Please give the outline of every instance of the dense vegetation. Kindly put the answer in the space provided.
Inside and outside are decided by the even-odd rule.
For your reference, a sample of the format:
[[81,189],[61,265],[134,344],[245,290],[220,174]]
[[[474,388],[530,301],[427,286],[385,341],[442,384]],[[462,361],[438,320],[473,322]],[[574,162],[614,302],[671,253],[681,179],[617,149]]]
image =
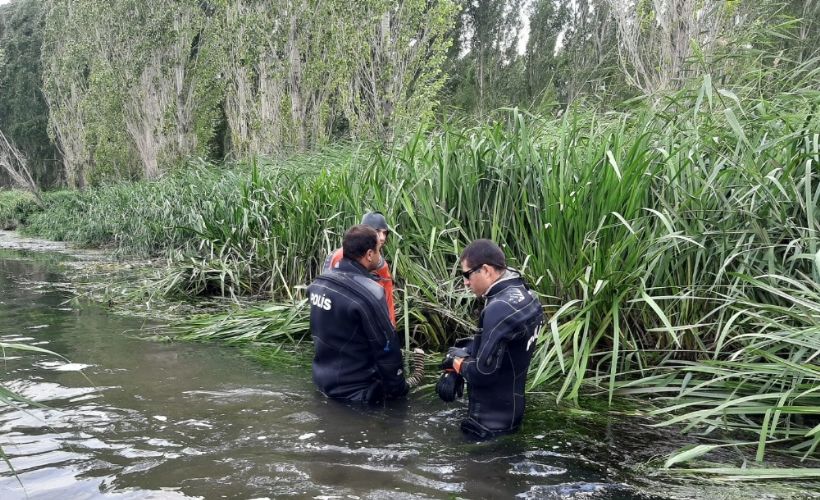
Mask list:
[[[388,3],[370,2],[330,26],[322,21],[338,15],[337,3],[295,3],[295,11],[279,11],[283,24],[240,2],[180,2],[176,11],[118,0],[111,7],[58,0],[45,2],[44,86],[52,135],[62,154],[64,179],[86,189],[45,192],[41,203],[18,191],[0,193],[0,221],[27,233],[125,252],[169,257],[169,267],[150,286],[170,296],[270,297],[276,305],[195,319],[186,326],[190,338],[240,342],[297,339],[306,331],[302,292],[343,232],[366,209],[382,210],[395,229],[386,249],[398,279],[399,327],[418,344],[439,349],[470,329],[472,303],[456,278],[456,255],[472,238],[489,237],[503,244],[514,266],[523,270],[543,299],[551,322],[541,335],[531,377],[532,386],[554,390],[557,399],[577,404],[582,391],[652,398],[662,422],[730,436],[755,445],[757,461],[771,445],[801,458],[816,459],[820,334],[820,106],[817,18],[819,2],[703,2],[699,16],[685,0],[638,2],[625,9],[623,1],[528,2],[529,36],[525,50],[517,51],[522,1],[464,3],[422,2],[400,2],[410,48],[426,42],[426,52],[387,49],[379,22],[397,22]],[[150,118],[127,111],[167,91],[169,96]],[[177,87],[163,90],[155,75],[174,69]],[[713,449],[703,446],[669,459],[670,465]],[[363,77],[386,65],[391,69],[362,89]],[[166,33],[168,45],[152,53],[153,33]],[[112,21],[128,16],[146,20],[139,29]],[[396,93],[397,74],[420,79]],[[327,53],[320,39],[345,40]],[[375,25],[354,29],[358,19],[379,20]],[[309,4],[316,18],[299,25]]]
[[[40,213],[17,200],[17,212],[28,213],[25,230],[55,238],[150,252],[175,249],[182,256],[157,285],[169,293],[268,294],[281,301],[298,301],[325,256],[365,206],[383,210],[396,228],[389,250],[415,341],[428,347],[446,345],[468,325],[467,304],[454,279],[457,253],[472,237],[487,236],[505,244],[516,267],[523,268],[550,308],[550,327],[542,334],[531,384],[557,386],[559,398],[576,399],[585,383],[614,395],[646,393],[668,397],[668,408],[688,411],[670,415],[670,421],[759,431],[761,458],[766,442],[792,440],[798,453],[814,451],[814,429],[800,426],[801,415],[817,405],[815,386],[820,375],[813,366],[820,315],[817,208],[820,192],[817,91],[805,84],[817,78],[817,69],[794,72],[796,90],[764,99],[713,87],[710,78],[669,98],[661,108],[634,103],[635,111],[605,115],[579,110],[560,119],[541,119],[511,110],[492,126],[422,130],[395,150],[343,147],[274,164],[238,165],[230,171],[196,165],[154,183],[117,185],[90,191],[52,193],[45,200],[54,207]],[[213,330],[215,336],[259,340],[249,323],[228,322]],[[272,323],[287,315],[298,322],[291,309],[269,310]],[[285,336],[300,330],[278,322]]]
[[[57,184],[62,175],[57,149],[50,141],[48,135],[48,109],[41,90],[42,69],[40,62],[42,39],[43,12],[41,1],[29,1],[18,4],[0,6],[0,96],[0,129],[28,155],[31,174],[39,185],[49,187]],[[0,167],[0,185],[9,185],[9,180],[5,172]]]

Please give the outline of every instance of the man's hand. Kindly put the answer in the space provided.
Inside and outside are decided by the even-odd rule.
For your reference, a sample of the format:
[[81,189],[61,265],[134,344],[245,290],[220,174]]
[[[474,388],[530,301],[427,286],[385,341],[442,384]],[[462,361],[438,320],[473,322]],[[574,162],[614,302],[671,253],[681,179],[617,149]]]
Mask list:
[[470,353],[465,349],[457,347],[450,347],[444,359],[441,364],[441,369],[447,371],[455,371],[456,373],[460,373],[461,365],[464,359],[470,356]]

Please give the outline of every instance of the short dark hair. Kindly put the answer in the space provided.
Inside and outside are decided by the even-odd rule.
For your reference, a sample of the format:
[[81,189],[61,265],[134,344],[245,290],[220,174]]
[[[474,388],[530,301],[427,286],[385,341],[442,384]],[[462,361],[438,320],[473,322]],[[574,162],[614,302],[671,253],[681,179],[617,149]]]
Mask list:
[[357,260],[364,256],[368,250],[376,250],[378,242],[378,236],[376,230],[369,226],[360,224],[353,226],[346,231],[343,238],[343,254],[345,258]]
[[506,258],[502,249],[492,241],[488,239],[478,239],[469,244],[463,251],[458,262],[465,262],[471,269],[483,265],[489,265],[498,270],[503,270],[507,268],[506,262]]

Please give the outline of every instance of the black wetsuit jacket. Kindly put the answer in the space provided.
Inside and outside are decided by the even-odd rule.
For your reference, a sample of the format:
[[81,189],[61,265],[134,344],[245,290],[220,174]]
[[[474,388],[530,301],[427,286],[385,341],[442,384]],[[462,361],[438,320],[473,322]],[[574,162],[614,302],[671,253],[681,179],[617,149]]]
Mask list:
[[468,383],[469,405],[469,417],[462,422],[462,430],[483,438],[516,430],[522,421],[525,403],[525,383],[538,329],[544,320],[541,305],[533,293],[529,291],[518,274],[508,271],[502,278],[491,286],[486,295],[487,302],[479,320],[479,331],[465,347],[471,355],[462,362],[461,373]]
[[408,391],[403,372],[403,363],[399,340],[388,315],[384,292],[361,264],[343,257],[338,267],[322,274],[308,287],[311,302],[310,327],[314,342],[313,379],[318,389],[328,397],[372,403],[404,396]]

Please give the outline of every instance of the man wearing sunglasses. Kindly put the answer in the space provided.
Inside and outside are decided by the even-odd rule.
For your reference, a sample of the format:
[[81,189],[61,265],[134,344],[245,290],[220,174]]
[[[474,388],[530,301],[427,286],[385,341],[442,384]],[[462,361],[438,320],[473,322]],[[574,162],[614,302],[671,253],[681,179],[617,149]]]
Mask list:
[[[361,224],[369,226],[376,230],[378,237],[378,248],[381,259],[378,266],[371,273],[374,279],[385,291],[385,296],[387,303],[389,316],[394,328],[396,325],[396,321],[394,297],[393,291],[394,289],[392,277],[388,263],[381,255],[381,251],[389,235],[389,229],[385,217],[379,212],[368,212],[362,217]],[[323,267],[323,272],[327,272],[331,269],[338,268],[343,256],[343,248],[338,248],[326,258]]]
[[460,257],[463,282],[476,296],[485,298],[486,304],[480,315],[477,333],[473,337],[450,348],[442,364],[443,372],[437,387],[440,396],[445,401],[454,399],[453,388],[460,392],[461,377],[467,382],[469,403],[468,417],[460,423],[462,430],[469,435],[482,439],[517,431],[524,414],[526,378],[538,331],[544,320],[541,306],[534,293],[529,290],[518,272],[507,268],[505,256],[501,248],[490,240],[481,239],[473,242],[465,248]]
[[[370,274],[382,263],[377,231],[368,225],[352,226],[345,234],[342,248],[344,255],[337,266],[317,277],[308,288],[310,300],[310,327],[314,342],[313,379],[319,390],[328,397],[354,402],[373,404],[407,395],[409,386],[404,377],[401,346],[388,314],[385,298],[385,290],[374,281]],[[411,383],[416,385],[423,375],[423,368],[417,368],[416,380]]]

